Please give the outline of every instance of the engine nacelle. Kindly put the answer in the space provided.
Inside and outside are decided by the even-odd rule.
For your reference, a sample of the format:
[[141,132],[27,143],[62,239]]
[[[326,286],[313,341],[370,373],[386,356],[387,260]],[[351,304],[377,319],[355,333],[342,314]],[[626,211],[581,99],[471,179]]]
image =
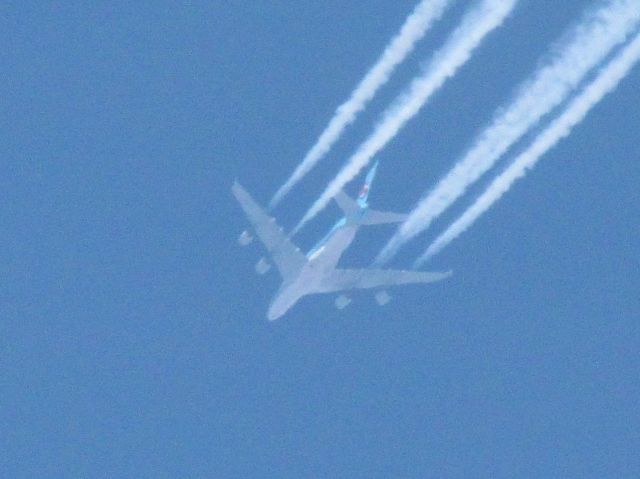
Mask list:
[[255,267],[255,269],[258,274],[263,275],[269,271],[271,267],[271,265],[263,256],[257,263]]
[[351,303],[351,299],[344,295],[339,295],[336,299],[334,304],[337,309],[341,310],[343,309]]
[[238,238],[238,243],[242,246],[246,246],[250,244],[253,240],[253,236],[249,233],[250,232],[246,230],[242,232]]
[[384,290],[380,290],[382,291],[378,291],[375,295],[375,299],[378,305],[382,306],[385,305],[390,302],[391,298],[391,296]]

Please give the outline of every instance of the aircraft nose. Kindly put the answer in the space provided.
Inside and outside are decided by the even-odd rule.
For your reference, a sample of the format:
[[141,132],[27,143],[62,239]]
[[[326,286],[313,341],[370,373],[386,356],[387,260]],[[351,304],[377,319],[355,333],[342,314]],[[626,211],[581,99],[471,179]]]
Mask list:
[[287,290],[280,292],[273,302],[270,306],[267,313],[267,318],[271,321],[278,319],[284,315],[295,302],[297,302],[298,296],[292,295],[290,290]]
[[270,321],[274,321],[279,318],[282,314],[282,313],[278,311],[273,307],[274,306],[270,307],[267,313],[267,319]]

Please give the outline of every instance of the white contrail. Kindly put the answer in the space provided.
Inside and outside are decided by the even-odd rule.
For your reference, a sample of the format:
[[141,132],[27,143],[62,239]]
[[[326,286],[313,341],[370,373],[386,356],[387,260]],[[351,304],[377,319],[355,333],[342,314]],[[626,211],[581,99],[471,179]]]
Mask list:
[[401,29],[388,45],[377,62],[360,82],[347,101],[338,107],[333,117],[314,145],[306,155],[302,162],[275,194],[270,203],[270,207],[275,207],[300,180],[327,154],[333,145],[341,136],[345,128],[355,120],[357,114],[362,111],[374,96],[378,89],[388,81],[395,68],[411,53],[416,44],[442,15],[452,0],[422,0],[408,17]]
[[507,150],[546,115],[563,102],[567,97],[583,80],[586,74],[603,61],[613,48],[626,40],[636,27],[640,18],[640,0],[609,0],[605,6],[587,15],[586,19],[572,31],[568,41],[536,72],[530,81],[524,83],[512,103],[505,109],[499,110],[491,125],[477,138],[470,149],[446,176],[420,201],[379,254],[374,263],[380,265],[389,261],[403,244],[427,228],[435,219],[464,193],[468,187],[490,169]]
[[597,77],[574,99],[570,103],[564,112],[557,118],[539,135],[528,149],[517,157],[511,165],[501,174],[497,177],[471,207],[429,246],[423,255],[414,263],[414,267],[418,267],[441,250],[468,228],[485,212],[508,191],[515,181],[525,176],[528,170],[532,169],[545,153],[552,148],[562,139],[569,135],[572,129],[582,121],[591,109],[607,94],[613,91],[630,70],[640,59],[640,33],[620,54],[601,70]]
[[413,79],[409,87],[387,110],[371,135],[358,148],[332,182],[328,186],[317,201],[313,204],[292,232],[293,235],[307,222],[320,212],[337,193],[368,164],[375,154],[379,152],[420,109],[435,92],[465,63],[487,34],[502,24],[506,17],[513,9],[518,0],[484,0],[465,15],[461,23],[452,34],[447,42],[434,56],[421,75]]

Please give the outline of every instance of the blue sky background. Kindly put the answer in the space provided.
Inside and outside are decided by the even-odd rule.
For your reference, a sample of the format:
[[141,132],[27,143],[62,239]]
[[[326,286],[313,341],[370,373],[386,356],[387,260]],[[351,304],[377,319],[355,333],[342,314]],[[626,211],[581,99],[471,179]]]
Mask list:
[[[456,271],[452,279],[432,286],[396,289],[393,303],[379,309],[370,293],[357,293],[346,311],[334,310],[332,295],[306,298],[278,323],[266,322],[266,308],[279,283],[276,273],[256,277],[253,266],[263,252],[258,244],[241,250],[235,240],[247,224],[229,191],[235,177],[264,205],[301,159],[340,102],[344,100],[413,7],[414,1],[218,1],[210,2],[4,2],[0,10],[2,105],[0,248],[0,470],[5,477],[599,477],[637,477],[640,470],[640,329],[639,156],[640,72],[638,68],[482,220],[432,262],[431,268]],[[439,178],[537,63],[548,47],[591,1],[524,0],[503,28],[493,33],[469,62],[383,152],[370,203],[380,209],[406,210]],[[452,28],[467,2],[459,2],[425,39],[334,151],[276,210],[279,221],[290,229],[373,125],[377,116]],[[365,266],[393,231],[381,226],[361,232],[343,264]],[[469,196],[402,252],[394,266],[407,266],[469,201]],[[300,234],[299,244],[309,248],[339,214],[332,206]]]

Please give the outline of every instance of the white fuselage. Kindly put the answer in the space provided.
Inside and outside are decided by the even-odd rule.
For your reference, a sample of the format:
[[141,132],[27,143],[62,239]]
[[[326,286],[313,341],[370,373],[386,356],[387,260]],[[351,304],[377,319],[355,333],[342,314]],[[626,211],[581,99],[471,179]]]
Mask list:
[[341,256],[353,240],[358,228],[357,224],[345,222],[345,224],[335,229],[325,243],[315,250],[296,278],[282,285],[271,304],[267,315],[269,320],[274,320],[280,317],[302,297],[308,294],[322,292],[321,284],[335,268]]

